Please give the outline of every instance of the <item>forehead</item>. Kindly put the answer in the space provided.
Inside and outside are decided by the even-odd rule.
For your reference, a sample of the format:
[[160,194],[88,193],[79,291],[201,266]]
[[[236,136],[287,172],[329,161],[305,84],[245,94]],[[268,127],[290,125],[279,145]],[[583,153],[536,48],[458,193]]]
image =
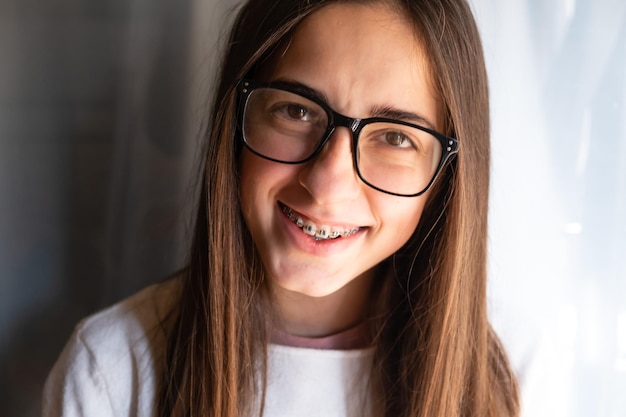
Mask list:
[[329,104],[336,110],[355,117],[367,117],[368,109],[374,106],[385,106],[389,105],[423,113],[433,110],[431,121],[437,126],[436,114],[437,98],[433,93],[428,60],[411,22],[399,12],[381,4],[368,5],[349,3],[327,5],[304,19],[294,32],[274,54],[262,72],[265,80],[287,79],[300,82],[320,91],[329,99]]

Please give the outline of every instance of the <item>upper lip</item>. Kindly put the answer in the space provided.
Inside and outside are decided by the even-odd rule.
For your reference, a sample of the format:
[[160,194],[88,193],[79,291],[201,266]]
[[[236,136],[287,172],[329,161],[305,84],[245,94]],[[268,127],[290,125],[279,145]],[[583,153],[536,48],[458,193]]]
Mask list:
[[279,205],[285,206],[292,210],[295,215],[299,215],[306,219],[310,220],[319,226],[323,225],[333,227],[333,226],[340,227],[347,229],[365,228],[366,226],[359,225],[352,222],[333,219],[331,219],[327,216],[324,216],[324,219],[303,211],[281,201],[279,201]]

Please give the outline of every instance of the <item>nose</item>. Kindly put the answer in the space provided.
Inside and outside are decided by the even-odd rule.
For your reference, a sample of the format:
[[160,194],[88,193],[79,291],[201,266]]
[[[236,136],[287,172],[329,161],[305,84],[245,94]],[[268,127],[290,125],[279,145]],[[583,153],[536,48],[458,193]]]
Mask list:
[[354,167],[352,153],[352,133],[347,127],[337,127],[333,132],[320,152],[312,161],[304,165],[298,176],[299,182],[310,194],[319,205],[327,205],[355,199],[361,191],[361,184]]

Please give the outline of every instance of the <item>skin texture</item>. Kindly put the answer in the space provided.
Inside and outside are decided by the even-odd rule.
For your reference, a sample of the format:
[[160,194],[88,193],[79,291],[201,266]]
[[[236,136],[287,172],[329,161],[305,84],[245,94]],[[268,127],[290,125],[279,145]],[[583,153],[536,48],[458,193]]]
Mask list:
[[[358,178],[353,166],[351,151],[351,132],[341,126],[332,135],[324,150],[313,161],[298,165],[281,164],[265,160],[244,149],[241,162],[241,199],[245,220],[263,261],[271,291],[285,331],[299,336],[322,336],[337,332],[363,320],[370,304],[372,283],[376,278],[373,268],[396,251],[408,240],[418,223],[429,193],[411,198],[387,195],[369,187]],[[412,28],[402,16],[381,5],[340,4],[328,6],[310,16],[300,25],[287,45],[275,54],[262,72],[267,81],[286,80],[303,84],[321,93],[331,107],[342,114],[361,118],[375,116],[380,109],[388,107],[418,115],[432,128],[440,127],[438,100],[433,94],[427,61]],[[318,224],[362,228],[355,236],[317,243],[289,221],[280,208],[279,201]]]

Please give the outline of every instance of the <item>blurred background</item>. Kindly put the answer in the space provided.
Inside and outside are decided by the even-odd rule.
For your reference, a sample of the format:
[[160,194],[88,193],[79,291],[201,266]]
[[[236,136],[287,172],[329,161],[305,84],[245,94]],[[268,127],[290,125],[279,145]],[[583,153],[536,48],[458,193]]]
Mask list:
[[[198,157],[196,152],[226,25],[232,18],[233,0],[0,0],[0,416],[38,416],[42,382],[79,319],[175,272],[184,265]],[[621,0],[471,0],[483,38],[491,86],[493,146],[490,247],[490,310],[517,368],[526,370],[523,377],[528,416],[626,417],[626,125],[626,3]]]

